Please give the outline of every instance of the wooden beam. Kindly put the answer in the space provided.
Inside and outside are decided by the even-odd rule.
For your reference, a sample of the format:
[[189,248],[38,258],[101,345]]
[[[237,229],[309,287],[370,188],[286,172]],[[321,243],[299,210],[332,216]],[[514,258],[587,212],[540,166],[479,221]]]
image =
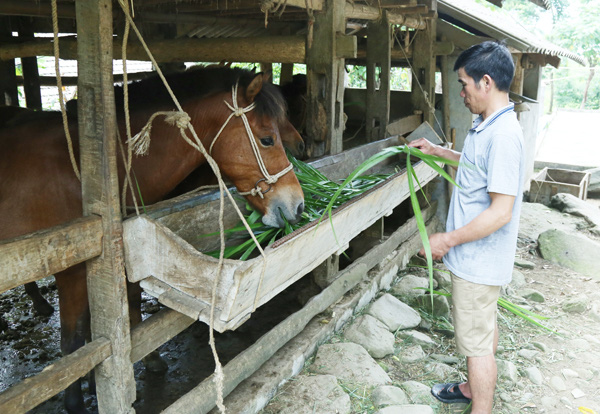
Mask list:
[[96,214],[102,217],[103,233],[103,252],[101,256],[87,262],[87,282],[91,319],[92,339],[103,337],[111,341],[112,355],[96,368],[95,373],[99,412],[112,413],[130,413],[136,397],[136,387],[132,364],[130,360],[131,344],[120,209],[120,197],[117,167],[117,126],[115,109],[113,79],[112,0],[76,0],[78,39],[78,112],[83,210],[84,216]]
[[99,255],[102,251],[102,226],[100,216],[89,216],[61,225],[12,239],[0,242],[0,267],[3,275],[0,279],[0,292],[43,278]]
[[[38,66],[37,57],[28,57],[21,60],[22,66],[22,70],[24,81],[24,90],[27,108],[42,110],[42,100],[40,86]],[[19,35],[19,39],[33,39],[35,36],[30,23],[23,18],[20,19]]]
[[165,308],[153,315],[134,327],[131,332],[132,349],[130,359],[133,364],[138,361],[197,321],[185,315],[170,309]]
[[[273,37],[227,38],[202,39],[190,38],[156,40],[147,42],[157,61],[162,63],[188,61],[194,61],[215,62],[223,60],[237,62],[305,63],[305,38],[301,36],[275,36]],[[0,45],[0,60],[12,59],[16,57],[39,56],[54,56],[52,40],[40,39],[28,42]],[[77,59],[77,39],[63,37],[60,42],[60,58],[65,59]],[[132,39],[128,44],[127,54],[129,59],[148,61],[148,58],[140,43]],[[345,57],[354,57],[356,53],[356,47],[352,48],[352,42],[356,42],[356,38],[352,37],[345,41],[339,52]],[[121,40],[114,40],[112,49],[121,50]]]
[[367,79],[366,114],[366,132],[368,141],[374,141],[382,139],[385,137],[387,125],[389,121],[390,105],[390,80],[392,37],[391,26],[387,18],[387,12],[383,10],[383,15],[381,21],[373,21],[368,23],[367,46]]
[[415,130],[422,124],[423,120],[422,112],[418,114],[410,115],[406,117],[396,120],[388,124],[386,132],[388,136],[404,135]]
[[[49,18],[51,15],[51,5],[49,1],[47,2],[15,0],[3,0],[0,3],[0,14],[3,15],[40,17],[44,17]],[[66,18],[75,19],[75,5],[59,2],[57,9],[58,18]]]
[[413,62],[412,64],[413,72],[417,75],[412,77],[411,95],[411,101],[415,110],[419,110],[423,112],[424,116],[423,120],[429,122],[432,126],[434,123],[434,112],[430,109],[434,108],[435,100],[435,77],[436,61],[433,46],[435,42],[436,34],[436,21],[432,20],[426,30],[416,32],[414,41],[413,52]]
[[[128,73],[128,80],[131,81],[145,79],[151,76],[155,76],[157,72],[151,71],[145,72],[138,72]],[[39,76],[40,86],[56,86],[57,82],[56,77],[52,76]],[[61,81],[64,86],[77,86],[78,81],[78,77],[72,76],[61,76]],[[119,74],[115,74],[113,77],[113,83],[123,82],[123,75]],[[16,80],[18,85],[23,85],[24,81],[23,77],[17,76]]]
[[83,376],[111,355],[111,342],[105,338],[99,338],[45,368],[38,374],[23,381],[4,391],[0,395],[0,413],[25,413],[55,395]]

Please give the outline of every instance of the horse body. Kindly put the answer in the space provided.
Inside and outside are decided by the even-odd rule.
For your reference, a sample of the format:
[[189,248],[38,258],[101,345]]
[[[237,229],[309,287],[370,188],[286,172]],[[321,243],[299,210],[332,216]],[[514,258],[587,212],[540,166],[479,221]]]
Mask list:
[[[253,75],[246,71],[221,68],[209,71],[209,81],[202,77],[202,70],[174,80],[175,84],[179,81],[182,107],[190,115],[192,124],[205,147],[209,148],[213,139],[231,112],[223,102],[235,99],[241,108],[255,103],[256,108],[246,114],[253,136],[249,137],[241,119],[234,115],[213,146],[212,155],[224,175],[228,177],[241,192],[257,187],[265,191],[263,197],[249,197],[250,203],[263,214],[263,222],[273,225],[283,225],[281,214],[294,223],[299,219],[304,207],[302,191],[293,171],[286,173],[267,187],[254,155],[250,149],[249,139],[255,139],[269,174],[275,175],[289,165],[282,144],[278,126],[283,116],[282,99],[267,85],[263,85],[261,74]],[[81,185],[72,170],[60,115],[0,129],[0,240],[10,238],[70,221],[82,215]],[[205,160],[204,156],[184,141],[178,128],[166,124],[159,118],[154,121],[151,133],[152,142],[147,156],[133,158],[132,169],[145,205],[160,200]],[[90,336],[85,265],[81,263],[55,275],[59,299],[61,326],[61,348],[65,355],[81,347]],[[154,111],[173,109],[163,103],[151,105],[138,96],[131,104],[131,123],[133,131],[139,131]],[[80,381],[66,389],[65,403],[68,413],[85,413]],[[141,321],[140,304],[140,289],[137,285],[128,291],[132,327]],[[123,184],[126,172],[121,157],[117,157],[119,184]],[[202,93],[189,90],[195,78],[197,82],[208,82]],[[69,129],[74,139],[74,153],[79,154],[76,125],[72,124]],[[240,82],[240,88],[236,97],[231,91],[232,82]],[[118,122],[122,141],[126,135],[122,118]],[[133,93],[149,86],[132,87]],[[215,80],[220,76],[227,79],[218,84]],[[127,194],[127,205],[132,202],[131,194]],[[158,97],[164,102],[164,95]]]

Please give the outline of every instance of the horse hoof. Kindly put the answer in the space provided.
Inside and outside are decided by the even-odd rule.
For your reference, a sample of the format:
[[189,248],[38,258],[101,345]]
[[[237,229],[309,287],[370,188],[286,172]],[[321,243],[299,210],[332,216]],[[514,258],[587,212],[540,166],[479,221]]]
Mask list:
[[39,302],[34,301],[33,304],[34,309],[38,315],[43,316],[51,316],[54,312],[54,307],[44,300]]
[[158,351],[154,351],[143,358],[143,363],[146,369],[150,372],[161,374],[166,372],[168,370],[168,366],[164,359],[160,355]]

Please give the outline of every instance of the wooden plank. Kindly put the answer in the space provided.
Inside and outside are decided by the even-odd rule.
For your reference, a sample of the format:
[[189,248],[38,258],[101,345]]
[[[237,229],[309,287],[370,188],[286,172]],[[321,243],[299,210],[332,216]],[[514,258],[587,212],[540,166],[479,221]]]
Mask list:
[[[36,57],[22,58],[22,70],[24,81],[24,90],[26,101],[26,107],[33,109],[42,110],[42,102],[39,77],[38,65]],[[19,39],[34,39],[34,34],[31,23],[22,18],[19,23],[21,27],[19,29]]]
[[417,113],[419,114],[410,115],[406,117],[399,119],[389,123],[386,129],[387,136],[404,135],[413,131],[421,125],[423,121],[423,117],[421,113]]
[[95,214],[102,217],[103,231],[103,255],[87,262],[87,282],[91,319],[92,340],[103,336],[111,341],[112,356],[101,363],[95,371],[99,412],[114,413],[129,413],[136,398],[136,386],[130,357],[131,345],[126,280],[123,254],[122,225],[120,211],[120,197],[117,164],[117,125],[114,98],[113,75],[113,57],[112,0],[76,0],[78,47],[78,111],[83,209],[84,216]]
[[78,219],[68,223],[0,242],[0,265],[3,275],[0,279],[0,293],[26,283],[35,281],[97,256],[102,253],[102,227],[101,218],[96,215]]
[[[229,362],[223,369],[225,379],[224,384],[223,395],[227,395],[241,382],[254,372],[280,348],[291,339],[301,332],[314,316],[324,311],[367,277],[367,271],[377,264],[400,244],[408,239],[418,238],[416,221],[413,217],[403,225],[386,241],[341,272],[338,278],[334,282],[313,298],[300,310],[287,318],[270,331],[261,337],[256,343]],[[215,406],[216,396],[216,390],[213,374],[162,412],[166,414],[206,413]],[[424,211],[425,217],[431,217],[435,212],[432,207]],[[413,242],[410,244],[413,255],[421,245]]]
[[194,323],[198,319],[193,319],[183,314],[167,308],[165,308],[148,318],[136,326],[131,332],[131,338],[132,346],[130,359],[132,363],[135,363]]
[[436,36],[436,21],[432,20],[428,26],[427,30],[417,31],[415,35],[413,51],[412,71],[417,75],[412,77],[411,98],[411,102],[415,110],[421,110],[423,113],[423,120],[433,125],[434,121],[435,89],[435,79],[436,61],[433,49]]
[[0,413],[25,413],[55,395],[83,376],[111,355],[111,342],[105,338],[99,338],[46,367],[37,375],[31,377],[4,391],[0,395]]

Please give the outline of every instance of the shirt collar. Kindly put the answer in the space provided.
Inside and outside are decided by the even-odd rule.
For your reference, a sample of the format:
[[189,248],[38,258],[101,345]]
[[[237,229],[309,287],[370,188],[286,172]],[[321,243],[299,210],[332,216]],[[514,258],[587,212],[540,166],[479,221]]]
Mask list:
[[502,115],[509,112],[513,112],[514,108],[514,103],[510,102],[509,105],[498,110],[492,114],[484,121],[481,114],[473,121],[473,125],[470,131],[480,132],[497,120]]

